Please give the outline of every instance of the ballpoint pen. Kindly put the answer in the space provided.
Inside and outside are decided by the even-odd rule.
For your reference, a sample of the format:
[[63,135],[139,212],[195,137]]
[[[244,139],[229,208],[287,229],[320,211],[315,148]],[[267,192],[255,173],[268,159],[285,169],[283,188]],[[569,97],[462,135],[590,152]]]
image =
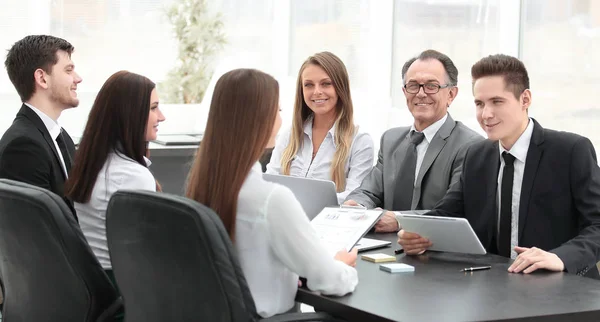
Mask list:
[[397,249],[394,251],[395,255],[399,255],[404,253],[404,249]]
[[472,267],[464,268],[461,270],[459,271],[464,272],[483,270],[491,269],[491,266],[481,266],[477,267]]

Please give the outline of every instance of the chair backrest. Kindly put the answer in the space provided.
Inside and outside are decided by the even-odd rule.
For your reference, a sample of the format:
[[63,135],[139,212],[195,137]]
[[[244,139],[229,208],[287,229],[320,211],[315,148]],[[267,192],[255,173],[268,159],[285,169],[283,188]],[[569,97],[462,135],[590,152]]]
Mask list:
[[210,209],[194,201],[183,197],[161,193],[136,191],[119,191],[112,196],[107,209],[107,238],[113,270],[125,304],[125,318],[127,322],[180,321],[254,321],[257,317],[255,306],[232,244],[219,217]]
[[0,178],[0,272],[5,292],[2,316],[6,322],[31,321],[103,321],[110,320],[117,309],[122,306],[121,299],[92,252],[70,210],[59,196],[47,190],[25,183]]

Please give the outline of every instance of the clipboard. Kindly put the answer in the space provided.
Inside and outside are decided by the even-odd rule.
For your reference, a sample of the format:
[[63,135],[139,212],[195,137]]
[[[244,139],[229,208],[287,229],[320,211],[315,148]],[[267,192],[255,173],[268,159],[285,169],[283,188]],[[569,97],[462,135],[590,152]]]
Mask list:
[[311,221],[311,225],[316,232],[323,245],[334,254],[344,248],[349,251],[356,245],[359,241],[375,224],[385,212],[381,210],[367,210],[362,207],[326,207]]

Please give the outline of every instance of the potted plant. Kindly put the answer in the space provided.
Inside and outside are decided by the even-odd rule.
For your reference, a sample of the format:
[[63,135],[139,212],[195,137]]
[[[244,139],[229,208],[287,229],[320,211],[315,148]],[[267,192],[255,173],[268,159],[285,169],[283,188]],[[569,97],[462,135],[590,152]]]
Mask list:
[[166,9],[166,15],[173,28],[174,35],[178,42],[177,59],[174,67],[167,75],[166,79],[158,85],[161,102],[168,103],[168,106],[160,105],[172,126],[167,125],[165,132],[191,132],[195,126],[194,122],[197,117],[191,116],[200,113],[198,105],[202,100],[213,73],[213,68],[216,56],[221,50],[226,42],[224,32],[222,17],[220,13],[211,13],[206,0],[177,0]]

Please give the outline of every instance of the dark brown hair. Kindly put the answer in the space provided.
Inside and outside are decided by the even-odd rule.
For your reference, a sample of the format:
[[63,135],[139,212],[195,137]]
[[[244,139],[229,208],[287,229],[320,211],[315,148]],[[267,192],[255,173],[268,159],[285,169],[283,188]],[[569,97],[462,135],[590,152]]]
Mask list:
[[220,217],[231,239],[235,242],[235,227],[238,195],[243,184],[252,167],[260,158],[271,135],[278,110],[279,88],[277,81],[270,75],[254,69],[237,69],[224,74],[216,83],[211,103],[206,127],[202,141],[189,174],[186,194],[188,198],[195,200],[213,209]]
[[302,147],[303,137],[303,130],[305,123],[313,113],[304,100],[302,74],[306,67],[313,65],[321,67],[331,80],[338,98],[336,109],[336,115],[334,141],[336,148],[331,164],[330,174],[332,180],[335,184],[337,192],[345,191],[346,183],[345,166],[349,156],[353,139],[356,132],[356,128],[353,122],[353,106],[350,89],[348,73],[343,61],[331,52],[320,52],[308,57],[302,65],[298,73],[296,93],[293,115],[293,123],[289,143],[282,153],[281,162],[282,173],[289,176],[292,161]]
[[506,88],[513,93],[518,100],[525,90],[530,88],[528,73],[524,64],[518,59],[514,57],[502,54],[496,54],[483,58],[474,64],[471,69],[472,82],[475,83],[475,81],[483,77],[492,76],[501,76],[503,77]]
[[63,39],[47,35],[30,35],[16,42],[8,51],[5,65],[9,78],[15,87],[22,101],[25,102],[31,98],[35,91],[35,83],[34,72],[38,69],[43,69],[46,73],[51,74],[52,68],[58,61],[57,51],[61,50],[64,51],[70,56],[75,49],[70,43]]
[[100,90],[91,109],[81,141],[75,157],[74,165],[65,184],[65,195],[76,202],[85,203],[89,200],[98,175],[108,157],[110,152],[117,151],[125,157],[129,158],[146,167],[144,157],[146,153],[146,129],[149,116],[151,94],[156,85],[146,77],[126,71],[119,71],[108,78]]
[[402,72],[402,78],[404,83],[405,81],[406,73],[410,67],[417,59],[422,61],[431,59],[438,60],[443,66],[446,72],[448,79],[449,85],[456,86],[458,83],[458,70],[452,60],[446,55],[433,49],[429,49],[424,51],[417,56],[410,59],[403,65]]

